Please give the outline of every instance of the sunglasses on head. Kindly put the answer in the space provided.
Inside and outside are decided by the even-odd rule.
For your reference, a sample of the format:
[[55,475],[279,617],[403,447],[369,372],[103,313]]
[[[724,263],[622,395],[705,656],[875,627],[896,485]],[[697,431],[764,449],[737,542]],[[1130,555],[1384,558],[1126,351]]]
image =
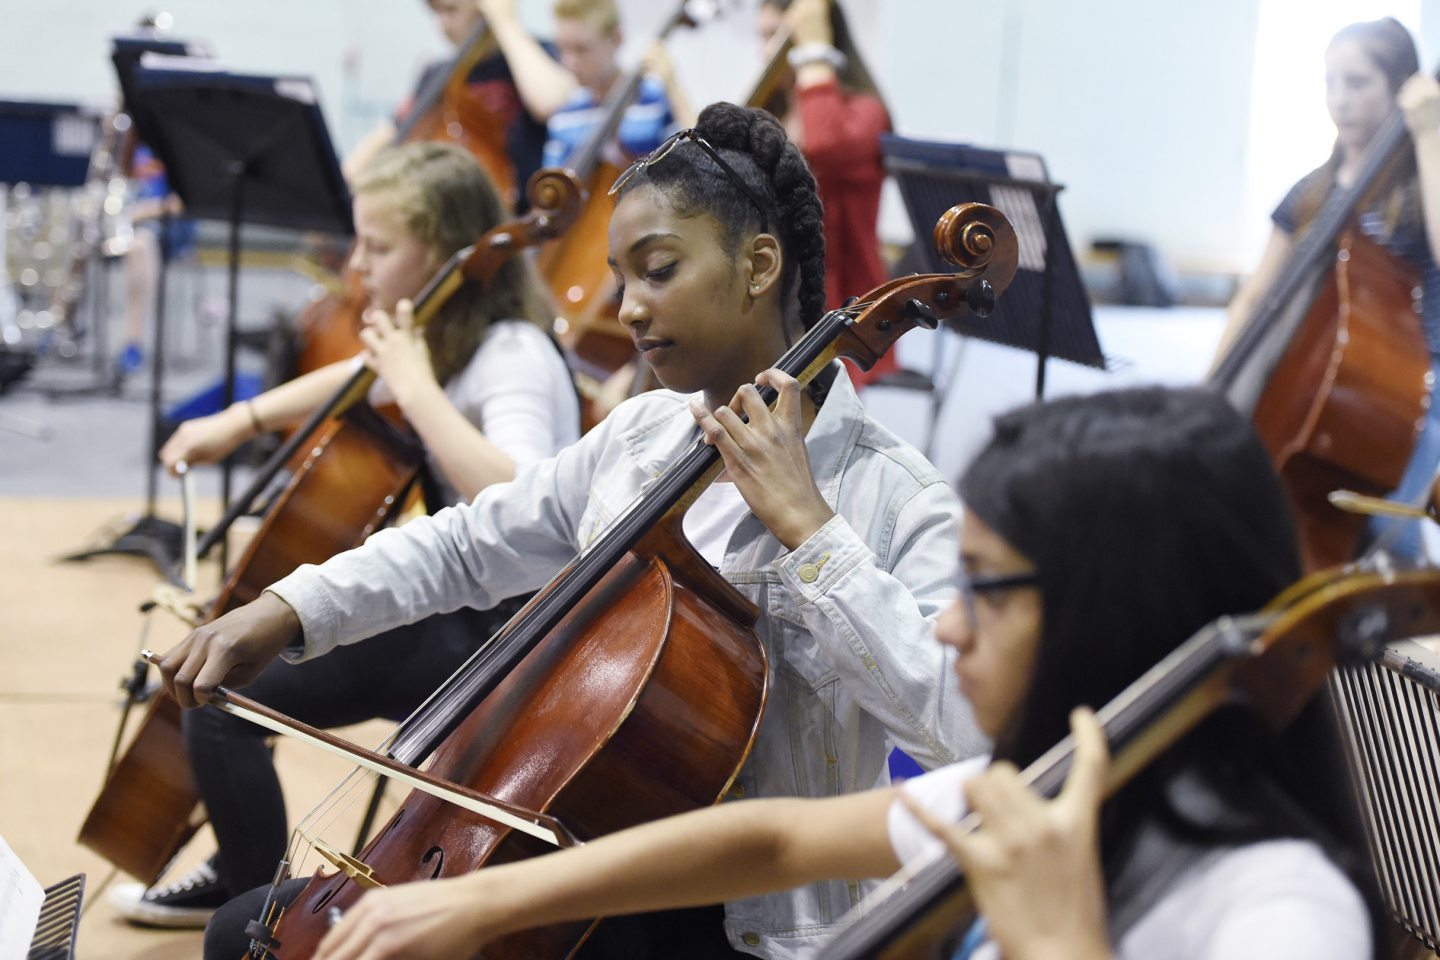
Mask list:
[[648,155],[638,159],[616,179],[608,192],[608,196],[614,197],[641,171],[661,161],[681,143],[688,140],[700,147],[720,168],[737,188],[752,202],[760,216],[762,228],[768,224],[765,208],[760,198],[743,180],[730,164],[725,161],[714,147],[691,127],[679,131],[670,137]]

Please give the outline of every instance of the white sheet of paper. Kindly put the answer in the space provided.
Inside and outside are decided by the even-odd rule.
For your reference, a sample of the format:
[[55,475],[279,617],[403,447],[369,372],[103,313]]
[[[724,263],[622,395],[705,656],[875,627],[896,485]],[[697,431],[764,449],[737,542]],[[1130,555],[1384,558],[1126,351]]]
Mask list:
[[0,836],[0,960],[26,960],[44,900],[44,889]]

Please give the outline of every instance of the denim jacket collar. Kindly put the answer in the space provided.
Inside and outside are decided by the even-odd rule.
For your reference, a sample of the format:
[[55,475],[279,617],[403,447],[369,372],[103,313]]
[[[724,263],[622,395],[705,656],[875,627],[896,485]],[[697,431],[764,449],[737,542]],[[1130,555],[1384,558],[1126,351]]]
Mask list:
[[[824,404],[818,412],[805,440],[813,475],[824,500],[832,504],[836,503],[843,474],[865,422],[858,396],[842,364]],[[629,428],[618,437],[620,442],[635,465],[648,476],[656,477],[700,435],[688,410],[689,399],[703,397],[702,393],[687,395],[674,394],[679,400],[679,412],[669,411]]]

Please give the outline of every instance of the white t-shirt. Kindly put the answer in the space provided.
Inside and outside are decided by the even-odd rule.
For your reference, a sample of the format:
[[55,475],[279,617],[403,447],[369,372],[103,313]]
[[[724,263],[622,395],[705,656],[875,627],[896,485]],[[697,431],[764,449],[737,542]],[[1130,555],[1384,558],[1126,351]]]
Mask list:
[[[1372,956],[1368,914],[1359,892],[1316,844],[1306,840],[1278,839],[1222,850],[1193,864],[1175,877],[1169,888],[1123,935],[1115,955],[1122,960],[1361,960]],[[907,781],[902,788],[945,822],[958,822],[966,812],[961,784],[985,768],[989,758],[978,757],[939,769]],[[888,812],[888,829],[893,848],[901,862],[944,855],[944,847],[897,801]],[[975,950],[972,960],[999,960],[999,951],[992,941]]]
[[682,529],[686,537],[705,560],[714,568],[719,569],[736,526],[749,511],[749,507],[733,482],[712,482],[701,494],[682,517]]
[[[540,328],[523,320],[493,321],[468,364],[443,387],[447,398],[486,438],[515,462],[517,473],[529,464],[550,457],[579,438],[579,411],[575,388],[559,351]],[[449,502],[459,501],[459,495],[449,486],[432,455],[426,453],[436,480]],[[393,402],[393,396],[383,381],[376,381],[369,398],[377,405]]]

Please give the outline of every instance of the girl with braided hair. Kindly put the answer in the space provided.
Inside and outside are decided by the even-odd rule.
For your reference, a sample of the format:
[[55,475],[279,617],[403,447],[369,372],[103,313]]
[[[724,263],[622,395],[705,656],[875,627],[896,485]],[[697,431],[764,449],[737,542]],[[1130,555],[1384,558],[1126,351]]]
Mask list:
[[[576,444],[464,504],[371,537],[364,546],[277,582],[257,600],[201,628],[164,657],[160,671],[183,706],[206,701],[219,683],[239,685],[279,654],[302,661],[431,613],[537,589],[598,535],[700,432],[723,456],[725,470],[684,515],[686,537],[760,612],[755,629],[770,653],[770,695],[752,752],[732,796],[829,797],[888,784],[887,755],[897,745],[927,768],[948,764],[983,749],[967,707],[945,676],[948,655],[931,640],[935,618],[956,596],[959,502],[928,461],[866,416],[843,369],[832,366],[825,389],[807,390],[769,366],[822,311],[824,300],[824,244],[814,178],[779,123],[763,112],[719,103],[617,180],[608,254],[620,293],[619,317],[665,388],[627,400]],[[814,949],[870,886],[840,880],[730,903],[723,908],[647,920],[639,943],[586,945],[587,957],[791,956]],[[206,956],[231,958],[265,891],[222,908],[206,933]],[[772,414],[752,384],[773,386],[780,396]]]

